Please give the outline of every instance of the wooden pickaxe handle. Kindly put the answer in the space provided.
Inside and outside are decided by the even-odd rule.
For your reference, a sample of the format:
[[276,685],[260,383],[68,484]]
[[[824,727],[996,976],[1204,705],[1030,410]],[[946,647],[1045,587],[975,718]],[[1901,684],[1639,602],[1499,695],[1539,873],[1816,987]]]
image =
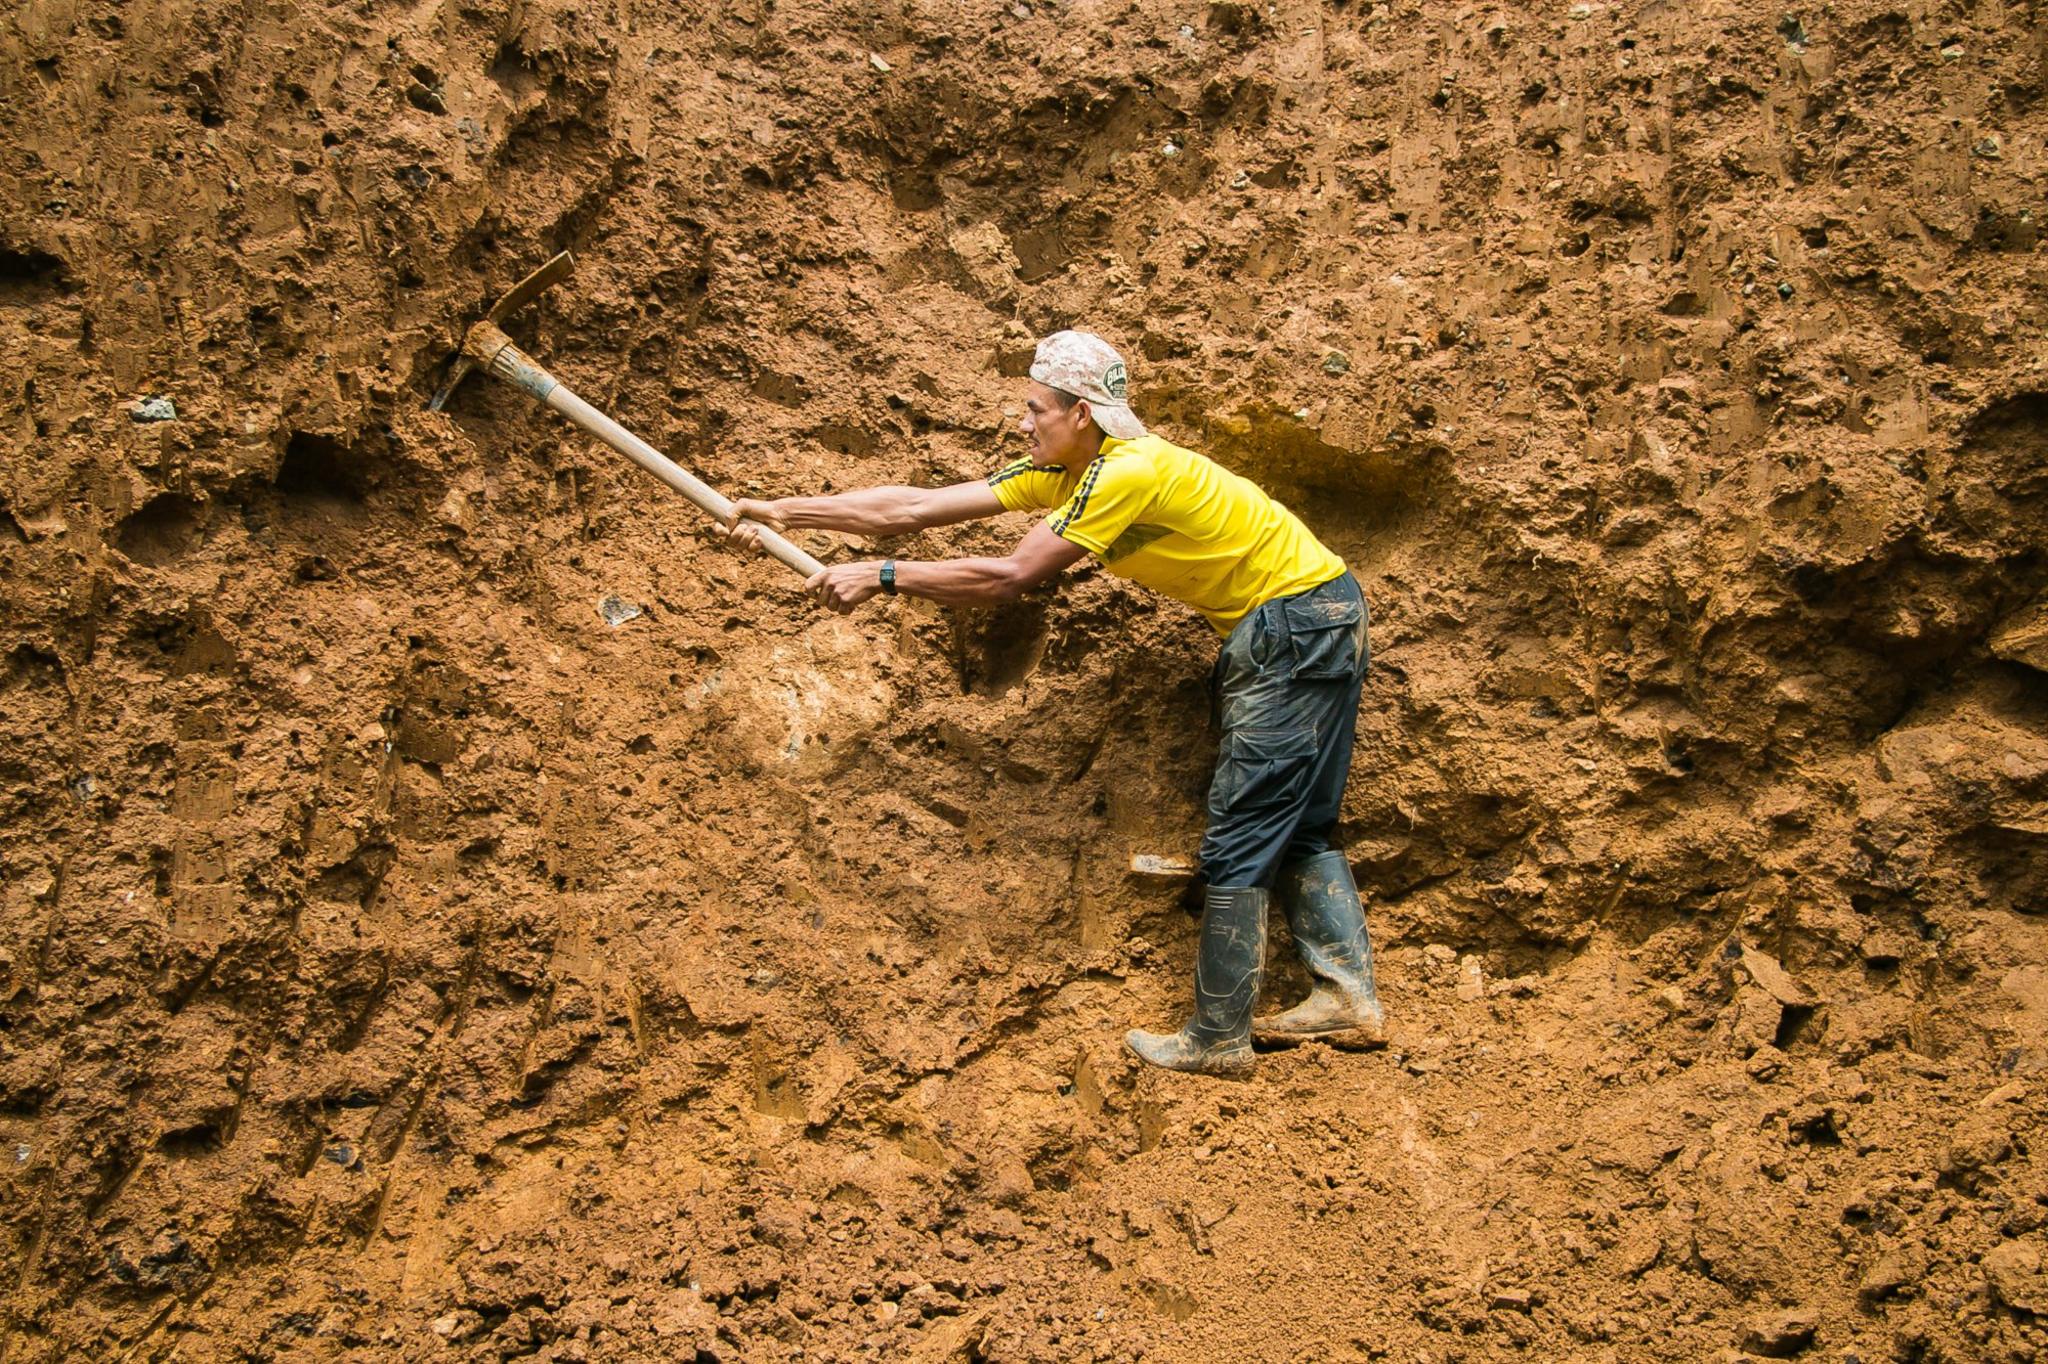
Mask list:
[[[464,354],[498,378],[520,387],[670,486],[721,523],[731,522],[735,504],[581,398],[516,346],[494,322],[484,320],[470,329],[464,341]],[[759,531],[759,542],[766,552],[807,579],[823,570],[822,563],[765,525]]]

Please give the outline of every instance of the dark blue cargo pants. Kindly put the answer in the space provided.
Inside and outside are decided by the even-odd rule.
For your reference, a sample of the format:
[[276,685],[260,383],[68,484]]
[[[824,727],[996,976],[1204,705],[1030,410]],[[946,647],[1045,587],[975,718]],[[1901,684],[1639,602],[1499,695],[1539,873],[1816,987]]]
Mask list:
[[1349,770],[1363,680],[1369,664],[1368,611],[1356,578],[1349,572],[1304,593],[1267,602],[1242,619],[1225,640],[1210,682],[1223,734],[1207,803],[1208,824],[1200,851],[1202,881],[1214,887],[1272,887],[1280,867],[1331,849]]

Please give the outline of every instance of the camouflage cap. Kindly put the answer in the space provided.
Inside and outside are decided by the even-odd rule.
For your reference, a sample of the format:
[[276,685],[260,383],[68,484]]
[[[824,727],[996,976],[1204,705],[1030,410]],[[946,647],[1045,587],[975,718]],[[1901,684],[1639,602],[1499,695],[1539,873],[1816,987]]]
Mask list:
[[1031,379],[1088,402],[1095,421],[1111,438],[1134,439],[1148,433],[1128,404],[1128,369],[1117,351],[1099,337],[1085,332],[1064,329],[1039,341],[1029,373]]

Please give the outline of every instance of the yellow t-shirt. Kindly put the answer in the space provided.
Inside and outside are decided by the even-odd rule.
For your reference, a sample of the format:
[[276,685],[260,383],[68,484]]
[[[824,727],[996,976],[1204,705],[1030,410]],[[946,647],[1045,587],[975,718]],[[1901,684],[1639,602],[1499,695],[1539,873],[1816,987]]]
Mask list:
[[1150,434],[1131,440],[1104,438],[1098,457],[1080,471],[1034,466],[1028,457],[1003,468],[988,479],[991,489],[1006,510],[1055,509],[1048,523],[1056,533],[1094,554],[1108,570],[1195,607],[1225,636],[1247,614],[1270,599],[1302,592],[1338,577],[1347,568],[1293,514],[1250,481],[1195,453]]

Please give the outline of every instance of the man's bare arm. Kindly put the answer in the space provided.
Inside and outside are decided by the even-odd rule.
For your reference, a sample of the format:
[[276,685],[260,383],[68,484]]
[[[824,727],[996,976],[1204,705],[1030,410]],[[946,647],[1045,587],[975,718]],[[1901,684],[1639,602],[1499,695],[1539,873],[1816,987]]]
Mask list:
[[1060,537],[1041,520],[1008,556],[1001,558],[979,557],[930,562],[899,562],[896,569],[899,590],[945,604],[983,605],[1013,600],[1027,589],[1052,579],[1085,556],[1087,550]]
[[[895,578],[900,591],[945,604],[990,605],[1012,600],[1028,589],[1053,578],[1086,555],[1087,550],[1060,537],[1041,520],[1008,556],[964,558],[933,562],[897,561]],[[880,590],[880,561],[869,561],[829,567],[808,581],[807,587],[828,608],[845,614]]]
[[757,548],[749,521],[778,531],[793,528],[825,529],[870,536],[891,536],[1000,514],[1004,509],[987,483],[975,481],[942,488],[880,487],[822,496],[767,500],[743,499],[735,503],[737,519],[728,529],[728,540],[741,548]]

